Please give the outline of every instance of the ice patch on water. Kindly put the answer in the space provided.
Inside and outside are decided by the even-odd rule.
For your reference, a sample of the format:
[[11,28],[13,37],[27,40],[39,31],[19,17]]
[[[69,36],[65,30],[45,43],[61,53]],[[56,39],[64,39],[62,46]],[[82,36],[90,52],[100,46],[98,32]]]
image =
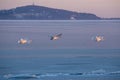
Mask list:
[[41,77],[52,76],[58,76],[58,74],[54,74],[49,73],[41,75]]
[[84,76],[98,76],[107,75],[107,72],[103,69],[97,69],[99,70],[94,70],[90,72],[84,73]]
[[31,79],[43,77],[50,77],[63,76],[67,76],[69,74],[65,73],[46,73],[42,74],[8,74],[3,76],[4,78],[9,79]]
[[39,78],[39,76],[32,74],[15,74],[17,75],[13,74],[8,74],[3,76],[5,77],[3,78],[12,79],[28,79]]
[[77,73],[71,73],[68,75],[72,75],[85,76],[97,76],[95,75],[100,76],[98,75],[103,75],[107,74],[105,70],[103,69],[97,69],[99,70],[95,70],[90,72],[79,73],[81,72]]
[[99,70],[92,71],[91,74],[95,74],[100,75],[106,74],[106,71],[103,69],[97,69]]
[[52,76],[66,76],[70,74],[67,73],[48,73],[40,75],[41,77]]
[[4,75],[4,78],[9,79],[38,79],[42,77],[56,77],[61,76],[59,77],[70,76],[89,76],[93,77],[94,76],[98,76],[111,75],[120,75],[120,71],[108,72],[107,72],[103,69],[97,69],[99,70],[94,70],[90,72],[85,72],[81,73],[83,72],[68,73],[64,73],[60,72],[56,73],[45,73],[41,74],[43,73],[39,74],[10,74]]
[[116,71],[114,72],[109,73],[112,75],[120,75],[120,71]]

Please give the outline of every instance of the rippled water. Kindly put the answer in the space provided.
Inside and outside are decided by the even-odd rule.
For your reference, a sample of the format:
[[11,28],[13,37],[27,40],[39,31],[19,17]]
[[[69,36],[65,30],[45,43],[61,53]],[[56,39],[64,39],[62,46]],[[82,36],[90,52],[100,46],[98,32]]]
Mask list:
[[[120,80],[120,42],[119,44],[120,38],[120,21],[107,21],[103,20],[89,21],[78,21],[74,20],[68,21],[38,21],[40,20],[32,21],[33,20],[28,21],[22,20],[18,21],[10,20],[6,20],[4,21],[0,21],[0,38],[1,36],[0,45],[0,80]],[[24,38],[32,40],[32,43],[23,45],[17,43],[17,42],[20,38]],[[99,35],[104,36],[105,40],[99,43],[98,43],[91,39],[93,37],[97,35]],[[55,41],[51,41],[50,38],[52,35],[59,34],[59,32],[63,34],[61,38],[60,39]]]

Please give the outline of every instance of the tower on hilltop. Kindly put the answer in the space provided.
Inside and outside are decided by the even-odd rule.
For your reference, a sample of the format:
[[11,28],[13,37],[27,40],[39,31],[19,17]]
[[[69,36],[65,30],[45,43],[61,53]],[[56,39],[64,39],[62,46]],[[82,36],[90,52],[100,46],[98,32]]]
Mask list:
[[35,6],[35,3],[33,1],[32,5]]

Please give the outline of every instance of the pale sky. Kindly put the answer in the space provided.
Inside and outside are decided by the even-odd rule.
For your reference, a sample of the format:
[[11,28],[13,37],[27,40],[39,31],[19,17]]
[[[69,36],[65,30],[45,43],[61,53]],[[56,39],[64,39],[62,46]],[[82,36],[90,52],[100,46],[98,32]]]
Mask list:
[[120,18],[120,0],[0,0],[0,9],[7,9],[14,8],[20,6],[31,5],[34,1],[35,5],[37,5],[44,6],[53,8],[62,9],[74,11],[80,12],[91,13],[96,14],[98,16],[103,18],[118,17]]

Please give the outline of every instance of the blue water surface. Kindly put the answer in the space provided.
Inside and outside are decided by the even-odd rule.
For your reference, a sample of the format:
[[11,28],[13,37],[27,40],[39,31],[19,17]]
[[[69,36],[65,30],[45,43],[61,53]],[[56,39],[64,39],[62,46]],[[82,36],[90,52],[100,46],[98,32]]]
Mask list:
[[[1,20],[0,23],[0,38],[1,36],[0,43],[0,80],[120,80],[120,42],[119,44],[120,38],[120,21],[118,20],[82,20],[73,20],[63,21],[65,20],[57,21],[54,20],[52,21],[43,20],[45,21],[35,20]],[[23,38],[32,40],[32,43],[28,44],[23,44],[25,45],[18,44],[18,39]],[[51,41],[50,38],[52,35],[59,34],[59,32],[63,34],[61,38],[60,39],[55,41]],[[95,36],[98,35],[104,36],[104,41],[100,42],[99,43],[91,39]]]

